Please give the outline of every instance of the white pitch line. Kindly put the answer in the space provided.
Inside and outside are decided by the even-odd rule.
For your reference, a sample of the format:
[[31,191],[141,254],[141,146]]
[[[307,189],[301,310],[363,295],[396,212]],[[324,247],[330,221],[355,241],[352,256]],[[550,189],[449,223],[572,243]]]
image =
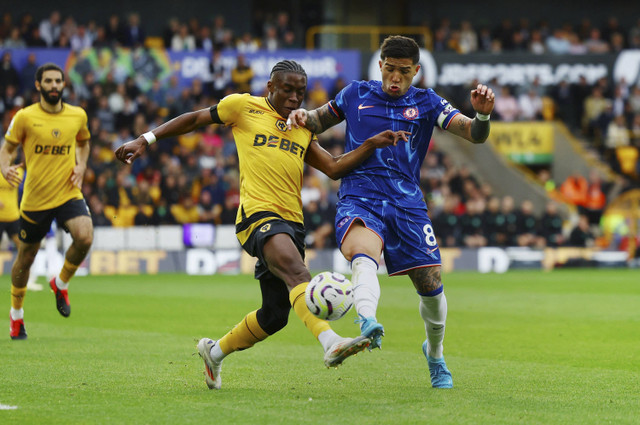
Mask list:
[[14,406],[2,404],[0,404],[0,410],[15,410],[19,407],[18,406]]

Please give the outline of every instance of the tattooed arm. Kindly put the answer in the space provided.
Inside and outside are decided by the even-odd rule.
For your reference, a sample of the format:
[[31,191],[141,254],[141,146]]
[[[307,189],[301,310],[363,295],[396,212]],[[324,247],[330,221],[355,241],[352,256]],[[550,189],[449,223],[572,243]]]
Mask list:
[[489,136],[490,128],[489,116],[493,109],[495,97],[495,95],[491,89],[484,85],[479,84],[476,89],[471,91],[471,104],[478,115],[472,119],[464,115],[460,114],[455,117],[449,126],[448,131],[473,143],[484,143]]
[[341,122],[343,119],[338,117],[330,111],[328,103],[314,110],[308,111],[304,109],[299,109],[292,111],[289,115],[287,122],[289,129],[293,126],[297,128],[300,127],[304,127],[316,134],[320,134],[329,128]]

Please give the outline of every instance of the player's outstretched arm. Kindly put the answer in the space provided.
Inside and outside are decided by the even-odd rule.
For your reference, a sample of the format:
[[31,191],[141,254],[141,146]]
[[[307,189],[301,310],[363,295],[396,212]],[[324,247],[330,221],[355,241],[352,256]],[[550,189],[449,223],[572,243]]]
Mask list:
[[305,158],[305,162],[317,169],[321,171],[332,179],[337,180],[359,165],[377,149],[397,144],[401,140],[406,142],[410,133],[403,131],[396,131],[386,130],[364,141],[359,147],[354,150],[335,157],[321,147],[317,140],[313,141],[310,145]]
[[205,108],[197,111],[185,113],[165,123],[133,140],[128,142],[121,146],[114,152],[117,159],[126,164],[130,164],[144,153],[149,144],[153,143],[158,140],[188,133],[200,127],[213,123],[214,121],[211,115],[210,108]]
[[291,112],[288,117],[287,124],[289,129],[294,128],[304,127],[316,134],[320,134],[329,128],[341,122],[343,120],[330,112],[329,103],[310,111],[303,109],[298,109]]
[[455,117],[449,127],[448,131],[474,143],[484,143],[488,137],[490,132],[490,114],[493,110],[495,102],[495,95],[492,90],[485,85],[478,84],[477,88],[471,91],[471,102],[472,106],[476,112],[476,116],[472,119],[461,114]]
[[0,168],[3,176],[8,183],[13,187],[19,186],[22,181],[23,175],[18,169],[24,166],[23,163],[11,165],[17,152],[17,145],[16,145],[5,140],[3,140],[0,149]]

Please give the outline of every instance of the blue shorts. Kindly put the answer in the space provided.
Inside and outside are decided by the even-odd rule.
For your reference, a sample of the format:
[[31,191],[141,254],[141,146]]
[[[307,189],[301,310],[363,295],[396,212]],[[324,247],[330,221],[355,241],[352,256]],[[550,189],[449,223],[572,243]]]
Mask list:
[[337,204],[336,219],[335,223],[338,246],[341,246],[345,236],[355,220],[360,220],[365,227],[375,232],[382,239],[384,258],[389,275],[396,275],[405,274],[411,269],[441,265],[441,259],[439,250],[431,221],[428,216],[426,205],[409,208],[395,205],[384,200],[355,197],[344,197]]

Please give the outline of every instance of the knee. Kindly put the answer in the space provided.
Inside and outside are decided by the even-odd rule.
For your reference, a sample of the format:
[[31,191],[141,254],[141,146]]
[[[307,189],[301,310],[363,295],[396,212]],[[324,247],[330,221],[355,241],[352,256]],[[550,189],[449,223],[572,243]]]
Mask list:
[[16,264],[18,264],[23,267],[29,268],[34,262],[38,252],[37,248],[36,250],[25,250],[19,253],[16,260]]
[[90,248],[92,244],[93,240],[93,231],[86,231],[88,232],[83,232],[77,235],[73,242],[79,250],[87,252]]
[[258,323],[267,334],[272,335],[287,326],[290,309],[290,307],[271,307],[271,308],[263,306],[257,313]]

